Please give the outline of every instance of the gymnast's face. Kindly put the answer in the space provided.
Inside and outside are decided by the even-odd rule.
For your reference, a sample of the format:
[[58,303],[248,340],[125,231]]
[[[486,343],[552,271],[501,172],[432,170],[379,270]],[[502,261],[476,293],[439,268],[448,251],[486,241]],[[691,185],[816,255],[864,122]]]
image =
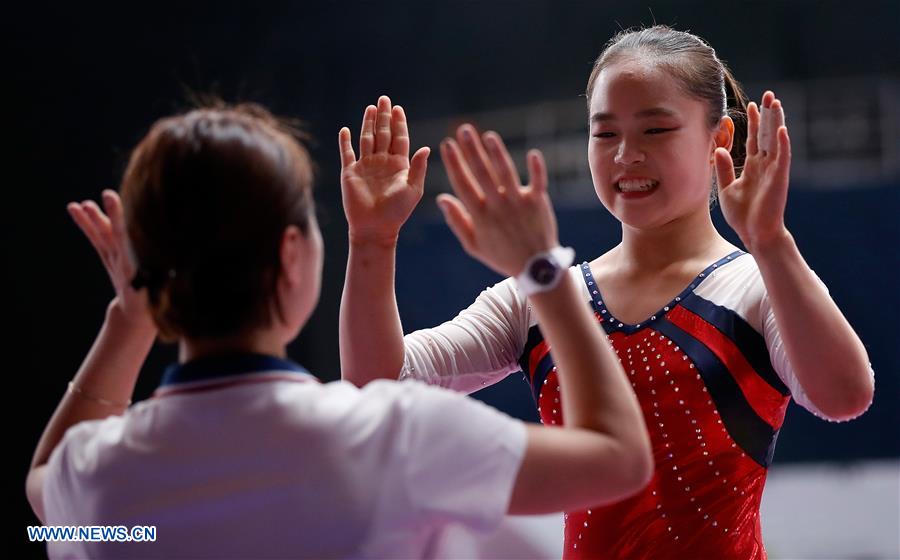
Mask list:
[[594,187],[602,203],[622,224],[639,229],[654,229],[699,211],[708,211],[708,199],[712,178],[712,155],[716,146],[715,131],[708,126],[708,107],[705,102],[685,94],[676,81],[666,70],[643,59],[627,59],[615,63],[602,70],[596,80],[589,104],[590,132],[588,155]]

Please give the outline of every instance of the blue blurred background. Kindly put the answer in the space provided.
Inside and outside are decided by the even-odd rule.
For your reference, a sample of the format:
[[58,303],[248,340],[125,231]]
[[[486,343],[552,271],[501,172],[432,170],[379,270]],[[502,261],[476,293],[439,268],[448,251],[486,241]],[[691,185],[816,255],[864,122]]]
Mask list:
[[[875,403],[864,417],[846,424],[825,423],[792,405],[776,451],[776,465],[888,465],[888,488],[879,511],[887,511],[885,542],[897,541],[900,444],[900,328],[900,289],[900,1],[665,1],[622,3],[542,1],[452,2],[317,2],[226,3],[201,0],[193,3],[16,5],[6,16],[8,117],[12,132],[7,163],[13,170],[6,191],[12,198],[3,219],[5,266],[14,335],[6,344],[14,387],[8,403],[24,398],[23,420],[14,419],[11,492],[15,523],[7,540],[28,555],[43,555],[43,546],[27,543],[23,526],[35,523],[22,489],[31,453],[49,416],[92,341],[112,293],[101,265],[64,211],[67,201],[98,197],[101,189],[117,186],[130,149],[157,117],[188,108],[194,93],[215,93],[230,101],[257,100],[280,114],[303,118],[316,140],[312,150],[319,164],[316,195],[327,251],[321,305],[289,354],[326,380],[338,379],[337,317],[347,248],[346,225],[340,205],[336,130],[347,124],[356,134],[363,107],[386,93],[409,115],[413,147],[433,146],[464,119],[503,133],[520,165],[526,148],[539,147],[547,153],[562,242],[577,249],[577,259],[590,260],[618,243],[619,227],[594,198],[586,161],[587,122],[582,94],[593,61],[606,41],[620,28],[659,22],[697,33],[711,43],[754,99],[772,88],[784,99],[795,152],[787,222],[808,262],[823,280],[867,346],[877,379]],[[465,255],[438,216],[433,197],[448,187],[437,153],[431,158],[425,198],[401,236],[396,290],[406,332],[450,319],[498,277]],[[536,420],[533,403],[521,375],[515,375],[475,396],[517,416]],[[175,359],[175,347],[156,345],[142,375],[136,398],[146,398],[158,383],[163,366]],[[735,242],[736,238],[716,210],[717,225]],[[891,557],[879,549],[853,557]]]

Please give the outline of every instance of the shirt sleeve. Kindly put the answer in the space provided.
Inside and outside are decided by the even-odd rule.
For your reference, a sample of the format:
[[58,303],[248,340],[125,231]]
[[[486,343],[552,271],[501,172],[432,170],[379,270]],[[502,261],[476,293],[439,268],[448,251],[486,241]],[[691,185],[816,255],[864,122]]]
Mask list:
[[[786,352],[769,298],[767,290],[763,287],[760,303],[760,315],[762,319],[762,328],[772,365],[782,381],[789,389],[792,397],[796,403],[815,415],[826,420],[831,420],[812,403],[795,373]],[[824,282],[816,275],[816,279],[820,285],[827,293],[828,289]],[[869,374],[874,380],[874,371],[869,364]],[[762,284],[761,275],[758,281]]]
[[396,384],[389,381],[376,381],[366,386],[365,391],[375,393],[389,391],[394,393],[395,402],[392,424],[393,444],[384,481],[393,480],[384,487],[394,487],[393,491],[382,499],[391,505],[378,507],[382,512],[400,507],[395,513],[417,524],[435,527],[458,523],[476,531],[487,531],[496,527],[506,514],[514,485],[527,446],[527,435],[524,423],[464,395],[414,382]]
[[530,311],[525,297],[518,291],[511,277],[482,292],[473,304],[459,313],[455,318],[434,328],[419,330],[404,337],[405,356],[399,379],[416,379],[434,385],[469,393],[500,381],[510,373],[521,370],[517,361],[526,341],[530,318]]
[[70,525],[83,518],[83,505],[85,497],[99,495],[108,482],[97,474],[101,471],[105,456],[105,447],[121,440],[123,423],[122,416],[111,416],[103,419],[83,421],[69,428],[48,459],[46,476],[44,482],[44,507],[48,525]]

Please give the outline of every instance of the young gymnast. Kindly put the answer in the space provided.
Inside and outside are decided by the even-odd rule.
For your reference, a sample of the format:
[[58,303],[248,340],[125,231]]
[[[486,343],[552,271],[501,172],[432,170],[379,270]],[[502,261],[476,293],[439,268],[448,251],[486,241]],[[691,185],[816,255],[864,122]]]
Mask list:
[[[313,211],[311,161],[289,130],[258,105],[199,109],[158,121],[133,152],[118,195],[112,191],[103,192],[104,211],[91,201],[70,204],[69,212],[101,257],[116,291],[98,337],[47,426],[35,452],[25,489],[39,520],[52,526],[155,526],[154,542],[75,540],[50,542],[50,557],[414,558],[434,556],[443,530],[451,524],[482,530],[495,526],[505,513],[553,512],[619,499],[642,489],[653,473],[649,439],[638,405],[620,365],[604,342],[571,277],[531,301],[558,353],[562,391],[566,396],[567,429],[531,427],[459,394],[418,383],[381,382],[359,389],[347,382],[323,383],[286,357],[285,345],[297,336],[318,301],[324,248]],[[503,228],[476,215],[477,239],[485,241],[481,262],[509,274],[534,254],[556,244],[556,228],[541,169],[533,188],[509,193],[487,206],[507,217]],[[399,166],[407,188],[421,193],[427,150],[418,154],[410,170],[405,123],[394,122],[395,128],[362,138],[353,186],[367,192],[378,188],[380,177],[365,175],[366,166],[375,159]],[[153,397],[129,407],[136,378],[156,335],[179,344],[179,362],[167,369]],[[345,165],[355,156],[345,146]],[[550,469],[560,480],[547,484]],[[537,235],[531,238],[516,233],[526,229]]]
[[[873,397],[873,377],[864,346],[804,260],[784,222],[790,163],[790,143],[781,102],[766,91],[760,106],[747,104],[740,87],[709,45],[692,34],[656,26],[614,36],[595,63],[587,86],[589,127],[588,154],[594,187],[605,208],[621,222],[622,242],[595,259],[560,273],[571,261],[562,253],[545,255],[557,265],[550,274],[579,278],[581,305],[591,309],[626,371],[652,436],[656,473],[650,485],[640,493],[616,504],[572,510],[565,516],[564,556],[634,559],[684,558],[765,559],[759,514],[760,499],[776,441],[790,399],[827,420],[847,420],[865,412]],[[351,246],[341,325],[344,377],[359,385],[379,377],[416,379],[470,393],[520,370],[528,376],[543,424],[564,425],[571,420],[563,406],[569,396],[558,392],[557,348],[526,296],[535,277],[528,269],[508,270],[510,278],[487,289],[453,320],[403,337],[392,289],[396,234],[415,201],[398,197],[393,208],[380,212],[375,235],[354,235],[354,216],[350,216]],[[441,195],[437,202],[468,253],[478,256],[482,249],[470,208],[492,203],[492,197],[472,194],[477,188],[500,193],[521,184],[500,137],[492,131],[480,136],[470,124],[441,145],[449,177],[460,197]],[[726,219],[749,252],[731,245],[714,228],[710,214],[710,190],[716,191]],[[391,107],[382,99],[375,121],[384,121]],[[365,310],[365,323],[352,320]]]

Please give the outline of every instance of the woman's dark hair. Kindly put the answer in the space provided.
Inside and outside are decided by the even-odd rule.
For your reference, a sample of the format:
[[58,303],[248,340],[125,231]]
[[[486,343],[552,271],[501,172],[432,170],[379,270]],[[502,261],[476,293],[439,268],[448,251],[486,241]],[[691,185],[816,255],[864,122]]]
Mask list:
[[725,63],[718,58],[713,48],[699,37],[690,33],[677,31],[662,24],[643,29],[621,31],[609,41],[595,63],[588,81],[586,93],[589,104],[597,78],[602,70],[616,62],[631,57],[642,59],[665,69],[674,77],[686,94],[708,102],[708,125],[715,128],[723,116],[728,115],[734,121],[735,129],[731,155],[738,172],[743,167],[747,132],[747,99],[740,85],[734,78]]
[[139,270],[134,282],[147,288],[151,313],[164,339],[226,337],[271,324],[273,311],[282,315],[275,285],[280,272],[280,243],[285,229],[292,224],[308,235],[313,211],[312,189],[312,164],[306,149],[299,143],[297,130],[280,121],[260,105],[244,104],[231,107],[221,104],[158,120],[132,153],[121,186],[128,235]]

